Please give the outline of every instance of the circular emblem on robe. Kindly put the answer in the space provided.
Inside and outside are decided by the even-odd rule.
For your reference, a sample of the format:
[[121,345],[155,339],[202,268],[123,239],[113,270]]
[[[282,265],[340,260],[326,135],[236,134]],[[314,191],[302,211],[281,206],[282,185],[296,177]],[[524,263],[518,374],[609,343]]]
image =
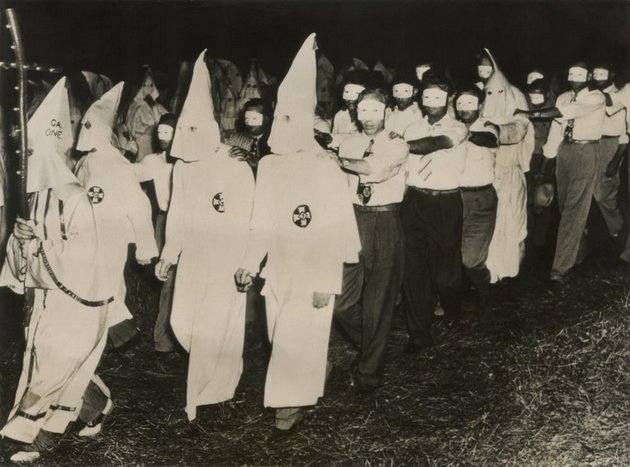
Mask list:
[[101,187],[95,186],[91,186],[93,187],[89,188],[87,194],[92,204],[99,204],[104,198],[104,192]]
[[312,215],[310,209],[308,205],[300,205],[293,211],[293,223],[297,226],[303,228],[307,227],[311,223]]
[[212,205],[215,210],[220,213],[226,212],[225,211],[223,194],[220,192],[216,194],[215,194],[212,200]]

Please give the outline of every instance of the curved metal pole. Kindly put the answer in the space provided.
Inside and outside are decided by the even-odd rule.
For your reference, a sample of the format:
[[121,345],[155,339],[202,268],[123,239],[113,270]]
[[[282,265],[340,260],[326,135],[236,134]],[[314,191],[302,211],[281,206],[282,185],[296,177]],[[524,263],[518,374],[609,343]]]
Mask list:
[[7,27],[10,31],[13,44],[11,47],[14,49],[18,73],[18,97],[19,95],[18,107],[14,109],[18,112],[19,116],[20,148],[18,152],[18,188],[19,192],[18,199],[18,211],[20,216],[24,219],[29,219],[30,213],[27,196],[28,156],[27,119],[27,71],[25,67],[26,61],[25,59],[21,33],[16,13],[14,9],[6,9],[7,21]]

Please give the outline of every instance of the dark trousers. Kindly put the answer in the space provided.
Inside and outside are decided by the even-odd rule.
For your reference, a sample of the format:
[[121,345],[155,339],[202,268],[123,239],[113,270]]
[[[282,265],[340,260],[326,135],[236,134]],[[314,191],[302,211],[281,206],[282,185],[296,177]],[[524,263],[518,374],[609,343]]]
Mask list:
[[462,235],[462,201],[459,191],[434,195],[425,193],[411,188],[407,192],[401,208],[401,217],[405,238],[405,247],[406,251],[403,286],[406,300],[406,314],[411,343],[423,345],[431,342],[431,328],[434,312],[438,298],[447,316],[454,317],[460,313],[460,291],[462,267],[461,249]]
[[367,212],[356,206],[355,213],[362,246],[358,263],[344,265],[342,293],[335,300],[335,318],[359,352],[355,376],[360,384],[374,386],[381,385],[386,356],[386,348],[396,299],[401,287],[403,268],[403,238],[398,209],[384,212]]
[[486,294],[490,281],[490,273],[486,265],[489,247],[495,228],[498,198],[495,189],[489,184],[486,188],[474,191],[462,187],[461,192],[463,207],[462,250],[462,260],[467,277],[480,294]]

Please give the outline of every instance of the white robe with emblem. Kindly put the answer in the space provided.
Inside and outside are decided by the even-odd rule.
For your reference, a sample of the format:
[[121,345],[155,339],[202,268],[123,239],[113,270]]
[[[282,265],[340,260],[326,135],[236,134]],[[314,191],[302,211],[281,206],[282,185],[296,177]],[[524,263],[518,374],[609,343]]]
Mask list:
[[234,273],[242,263],[247,240],[254,193],[254,179],[250,166],[245,162],[229,157],[226,146],[222,146],[218,152],[193,162],[177,161],[173,174],[173,190],[167,220],[166,241],[161,258],[174,264],[178,263],[171,317],[172,329],[179,342],[190,354],[187,388],[187,402],[186,411],[190,420],[195,419],[197,406],[218,403],[233,398],[242,370],[242,356],[244,339],[246,294],[236,290]]
[[267,374],[264,404],[269,407],[295,407],[315,404],[324,391],[327,353],[334,297],[325,308],[315,309],[312,303],[314,292],[337,294],[341,292],[343,262],[357,262],[360,242],[346,177],[334,161],[311,150],[291,154],[266,156],[259,164],[250,239],[244,267],[251,272],[257,271],[264,256],[268,255],[266,265],[261,275],[266,281],[262,294],[266,297],[268,329],[273,348]]
[[132,316],[125,303],[126,288],[124,278],[124,269],[128,254],[128,245],[132,243],[136,244],[136,258],[149,259],[158,256],[151,216],[151,208],[149,200],[139,185],[131,163],[112,146],[89,153],[79,161],[75,169],[75,174],[84,187],[92,203],[97,224],[102,260],[107,266],[107,272],[102,280],[114,281],[113,287],[118,289],[109,317],[110,327]]
[[[8,255],[0,277],[0,286],[7,286],[22,294],[24,286],[34,288],[33,310],[26,332],[26,346],[21,374],[12,411],[0,434],[25,443],[32,443],[41,428],[60,434],[64,432],[68,424],[77,418],[85,389],[100,359],[107,336],[106,318],[110,305],[88,306],[72,298],[61,290],[49,274],[41,253],[37,252],[38,240],[27,241],[23,251],[16,237],[10,236],[7,248]],[[98,261],[98,237],[92,208],[83,190],[78,184],[65,191],[63,202],[52,189],[36,192],[31,200],[31,217],[36,223],[36,234],[41,239],[46,258],[58,281],[81,298],[92,301],[106,301],[112,294],[101,280],[103,272]]]

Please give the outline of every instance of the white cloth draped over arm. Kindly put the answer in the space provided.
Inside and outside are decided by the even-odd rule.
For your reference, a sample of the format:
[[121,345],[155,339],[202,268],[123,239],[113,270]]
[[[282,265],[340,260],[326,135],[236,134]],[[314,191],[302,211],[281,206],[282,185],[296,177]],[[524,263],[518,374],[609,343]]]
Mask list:
[[151,215],[151,205],[148,198],[141,188],[132,169],[128,171],[121,171],[120,176],[129,178],[126,182],[121,184],[125,189],[123,194],[125,202],[126,215],[132,227],[134,235],[134,241],[136,245],[136,257],[139,259],[149,259],[158,256],[158,251],[154,236],[154,232]]
[[167,217],[165,243],[160,258],[173,264],[177,264],[182,248],[182,242],[186,227],[184,221],[185,211],[186,205],[184,196],[185,188],[185,177],[184,173],[188,167],[186,167],[186,162],[179,160],[174,165],[172,176],[172,190]]

